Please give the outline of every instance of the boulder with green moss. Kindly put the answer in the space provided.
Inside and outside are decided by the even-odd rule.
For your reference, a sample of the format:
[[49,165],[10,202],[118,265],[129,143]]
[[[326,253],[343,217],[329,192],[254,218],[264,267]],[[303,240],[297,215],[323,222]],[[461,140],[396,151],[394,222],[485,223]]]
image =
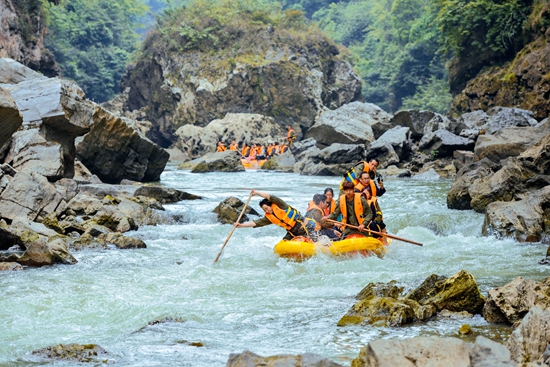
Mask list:
[[472,274],[464,270],[462,270],[449,278],[443,278],[433,275],[427,278],[421,286],[410,293],[407,298],[418,302],[422,305],[434,305],[439,312],[444,309],[456,312],[467,311],[473,314],[480,314],[484,305],[485,301]]

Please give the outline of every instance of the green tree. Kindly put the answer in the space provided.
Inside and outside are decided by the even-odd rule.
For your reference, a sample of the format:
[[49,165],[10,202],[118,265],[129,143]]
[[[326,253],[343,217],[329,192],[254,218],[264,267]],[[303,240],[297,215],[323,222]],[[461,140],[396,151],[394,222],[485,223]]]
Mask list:
[[135,47],[138,36],[135,30],[139,26],[138,19],[143,16],[148,9],[145,3],[140,0],[61,0],[58,6],[43,0],[43,5],[47,12],[48,24],[48,34],[45,41],[46,46],[53,52],[60,66],[63,77],[75,80],[90,98],[98,102],[102,102],[110,99],[118,93],[118,86],[128,60]]

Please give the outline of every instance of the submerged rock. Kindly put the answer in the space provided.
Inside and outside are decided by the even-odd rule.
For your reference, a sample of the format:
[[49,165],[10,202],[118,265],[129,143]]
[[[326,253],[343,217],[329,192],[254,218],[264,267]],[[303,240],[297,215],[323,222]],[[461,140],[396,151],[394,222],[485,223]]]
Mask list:
[[75,363],[76,362],[81,363],[88,362],[104,363],[109,356],[108,352],[100,346],[95,344],[59,344],[59,345],[47,347],[45,348],[33,351],[32,355],[44,360],[55,361],[66,361]]
[[266,357],[260,356],[249,351],[245,351],[242,353],[236,354],[234,353],[230,354],[226,367],[242,367],[265,366],[306,367],[342,367],[344,366],[316,354],[306,353],[298,355],[278,355]]
[[[218,221],[224,224],[234,224],[237,220],[244,207],[244,202],[237,198],[233,197],[228,197],[212,211],[218,215]],[[247,214],[251,214],[257,216],[260,214],[255,210],[249,206],[247,206],[243,215],[240,222],[242,223],[248,221],[248,217]]]
[[19,263],[15,262],[0,262],[0,271],[12,271],[23,270],[23,268]]
[[202,198],[196,195],[190,194],[186,192],[175,189],[158,186],[141,186],[135,191],[134,196],[144,196],[149,198],[153,198],[162,204],[167,204],[174,203],[185,200],[198,200]]

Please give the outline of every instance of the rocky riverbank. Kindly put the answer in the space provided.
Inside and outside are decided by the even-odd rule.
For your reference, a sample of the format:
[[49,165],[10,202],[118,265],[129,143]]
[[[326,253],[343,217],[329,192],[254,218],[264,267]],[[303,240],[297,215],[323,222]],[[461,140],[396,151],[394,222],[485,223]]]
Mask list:
[[47,78],[10,59],[4,58],[0,60],[0,210],[0,269],[19,269],[23,266],[41,266],[59,263],[72,264],[77,262],[70,252],[87,248],[137,248],[147,246],[143,241],[122,234],[137,229],[141,226],[176,220],[163,214],[162,204],[200,198],[180,191],[152,186],[146,186],[141,183],[158,181],[170,155],[134,129],[135,122],[120,118],[87,99],[81,89],[71,81],[55,78]]

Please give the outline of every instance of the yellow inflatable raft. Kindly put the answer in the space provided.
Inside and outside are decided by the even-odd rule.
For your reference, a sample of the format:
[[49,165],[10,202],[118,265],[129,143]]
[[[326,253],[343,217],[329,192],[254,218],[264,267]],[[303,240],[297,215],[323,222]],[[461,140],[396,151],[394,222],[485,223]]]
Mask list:
[[266,159],[261,160],[259,161],[255,159],[241,158],[241,162],[245,169],[250,169],[255,170],[260,169],[263,164],[264,162],[265,164]]
[[304,237],[300,237],[289,241],[285,240],[280,241],[274,248],[274,253],[282,257],[289,258],[298,260],[310,257],[322,253],[338,256],[341,255],[351,255],[370,256],[375,255],[379,257],[383,257],[387,251],[387,247],[380,241],[372,237],[349,237],[343,240],[332,242],[330,245],[311,242]]

